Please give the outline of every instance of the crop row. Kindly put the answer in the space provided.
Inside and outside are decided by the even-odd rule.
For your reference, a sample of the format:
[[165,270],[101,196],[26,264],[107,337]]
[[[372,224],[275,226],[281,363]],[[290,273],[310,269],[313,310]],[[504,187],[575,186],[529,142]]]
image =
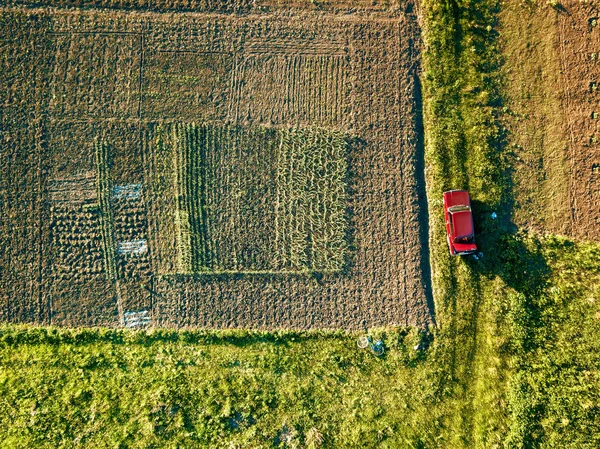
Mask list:
[[29,0],[19,0],[15,3],[40,5],[55,7],[87,7],[108,8],[132,10],[177,11],[210,11],[226,13],[237,12],[242,12],[250,9],[253,3],[249,0],[133,0],[41,0],[37,1]]
[[204,200],[204,184],[205,180],[202,174],[202,148],[199,144],[199,130],[195,123],[189,124],[177,124],[172,127],[172,135],[175,175],[175,180],[177,201],[176,220],[179,272],[184,273],[190,273],[204,262],[204,258],[206,242],[202,239],[205,219],[205,214],[202,210],[202,204]]
[[103,254],[107,278],[110,280],[115,280],[117,276],[117,272],[115,260],[115,249],[113,223],[110,196],[111,191],[109,178],[108,151],[108,143],[101,141],[95,141],[95,153],[97,169],[97,188],[100,207],[100,220],[103,245]]
[[280,141],[277,168],[276,248],[280,266],[290,265],[295,269],[314,271],[336,271],[342,269],[347,246],[345,237],[346,229],[346,180],[347,172],[345,139],[341,133],[317,129],[290,129],[279,132]]

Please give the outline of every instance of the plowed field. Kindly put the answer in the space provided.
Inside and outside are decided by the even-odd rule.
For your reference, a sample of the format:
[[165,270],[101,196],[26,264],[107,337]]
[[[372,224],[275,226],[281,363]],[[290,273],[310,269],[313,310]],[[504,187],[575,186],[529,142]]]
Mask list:
[[509,141],[516,157],[514,168],[516,206],[515,215],[516,224],[540,232],[568,235],[577,239],[600,241],[600,10],[596,2],[568,0],[555,5],[532,3],[525,8],[518,2],[507,2],[501,14],[501,35],[507,77],[508,107],[512,112]]
[[568,163],[569,177],[570,208],[572,224],[570,232],[574,237],[599,241],[600,237],[600,80],[599,72],[600,32],[600,10],[597,4],[569,1],[564,3],[567,10],[559,16],[559,44],[562,72],[564,79],[563,95],[569,135]]
[[61,2],[43,2],[60,8],[3,7],[0,21],[0,153],[0,321],[77,326],[120,326],[310,328],[424,324],[432,320],[419,96],[419,27],[411,2],[394,7],[362,3],[295,4],[284,8],[276,2],[184,2],[158,2],[154,5],[99,2],[83,9],[61,9]]

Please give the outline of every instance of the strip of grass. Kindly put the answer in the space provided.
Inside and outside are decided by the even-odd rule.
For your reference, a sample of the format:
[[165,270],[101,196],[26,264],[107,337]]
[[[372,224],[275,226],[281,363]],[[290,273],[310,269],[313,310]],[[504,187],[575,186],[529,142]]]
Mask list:
[[[495,447],[518,448],[560,447],[598,447],[598,366],[598,290],[598,245],[577,243],[558,238],[542,238],[517,232],[512,223],[512,184],[505,160],[505,120],[501,94],[502,71],[495,27],[499,4],[494,0],[472,1],[426,0],[424,4],[425,40],[424,114],[426,133],[427,180],[431,215],[430,219],[433,278],[438,320],[441,324],[440,345],[444,345],[452,388],[447,398],[446,419],[456,431],[448,440],[452,447]],[[485,255],[480,261],[452,259],[447,255],[440,199],[443,190],[467,187],[473,199],[478,243]],[[490,219],[491,210],[498,212],[499,220]]]
[[414,351],[414,346],[421,341],[418,331],[380,331],[387,345],[386,354],[382,359],[357,348],[355,335],[339,332],[182,332],[168,331],[138,332],[94,329],[74,330],[47,328],[4,327],[0,331],[0,447],[15,448],[106,447],[139,448],[212,447],[360,448],[378,447],[401,448],[430,447],[427,441],[436,442],[440,413],[439,384],[432,375],[433,359],[428,359],[426,351]]
[[[495,15],[498,5],[494,0],[470,1],[425,0],[424,5],[424,115],[428,193],[430,216],[430,245],[436,315],[441,326],[440,337],[450,389],[448,395],[445,422],[454,430],[447,435],[448,447],[491,447],[502,443],[508,425],[505,404],[509,357],[501,351],[505,343],[507,323],[501,318],[495,298],[505,289],[504,281],[493,274],[497,269],[498,236],[507,231],[509,217],[504,194],[508,186],[502,154],[503,137],[497,115],[500,104],[498,58],[496,50]],[[443,190],[467,188],[471,195],[476,222],[477,242],[484,255],[479,261],[449,257],[446,241],[441,202]],[[497,211],[501,220],[489,219],[491,211]]]

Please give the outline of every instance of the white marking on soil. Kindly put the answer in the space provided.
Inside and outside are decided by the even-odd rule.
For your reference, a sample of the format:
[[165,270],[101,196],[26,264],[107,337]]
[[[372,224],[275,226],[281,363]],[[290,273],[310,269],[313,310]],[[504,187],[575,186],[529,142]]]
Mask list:
[[150,324],[150,320],[149,313],[146,309],[141,311],[133,312],[124,312],[123,314],[125,327],[128,328],[144,327]]
[[113,198],[139,198],[141,194],[141,190],[142,184],[128,184],[126,185],[117,185],[113,187]]
[[146,253],[148,249],[147,240],[143,239],[138,240],[121,242],[117,242],[117,252],[120,254],[130,254],[137,255]]

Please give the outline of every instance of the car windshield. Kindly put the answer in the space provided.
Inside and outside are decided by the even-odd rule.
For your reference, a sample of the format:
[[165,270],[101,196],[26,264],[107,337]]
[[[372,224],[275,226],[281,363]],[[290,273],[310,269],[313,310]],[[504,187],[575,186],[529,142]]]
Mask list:
[[454,243],[472,243],[474,239],[473,236],[469,236],[467,237],[458,237],[454,239]]
[[448,211],[452,213],[453,212],[465,211],[469,211],[470,209],[470,207],[468,206],[462,205],[458,205],[456,206],[452,206],[448,208]]

